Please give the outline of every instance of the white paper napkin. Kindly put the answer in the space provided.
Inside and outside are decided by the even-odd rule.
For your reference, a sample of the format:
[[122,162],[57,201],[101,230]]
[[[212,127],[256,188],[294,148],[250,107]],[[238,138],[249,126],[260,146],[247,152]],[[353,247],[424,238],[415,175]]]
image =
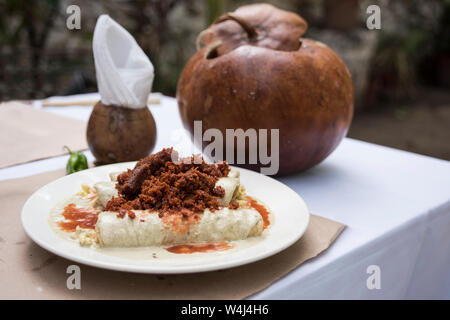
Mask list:
[[147,106],[147,102],[148,96],[151,90],[154,76],[154,69],[152,63],[131,35],[119,24],[107,15],[101,15],[98,19],[95,27],[93,41],[93,49],[98,87],[102,103],[106,105],[113,105],[122,106],[130,108],[142,108]]

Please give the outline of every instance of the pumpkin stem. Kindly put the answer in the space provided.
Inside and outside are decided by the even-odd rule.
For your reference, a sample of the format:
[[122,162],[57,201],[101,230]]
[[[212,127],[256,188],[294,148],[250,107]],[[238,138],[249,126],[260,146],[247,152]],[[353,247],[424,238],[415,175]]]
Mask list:
[[212,59],[216,57],[217,57],[217,48],[221,46],[222,45],[222,41],[219,40],[210,45],[207,49],[204,56],[207,59]]
[[213,24],[217,24],[227,20],[232,20],[236,22],[245,30],[247,34],[249,39],[251,40],[256,38],[258,34],[254,27],[238,16],[233,13],[225,13],[216,20]]
[[198,35],[196,39],[196,47],[197,51],[201,49],[202,47],[202,42],[201,44],[202,37],[206,34],[210,32],[210,30],[206,29],[202,31],[198,34]]

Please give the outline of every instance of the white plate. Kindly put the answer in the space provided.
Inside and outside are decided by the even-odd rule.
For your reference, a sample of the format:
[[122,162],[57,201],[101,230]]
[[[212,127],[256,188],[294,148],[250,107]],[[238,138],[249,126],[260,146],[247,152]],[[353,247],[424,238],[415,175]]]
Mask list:
[[309,214],[305,203],[299,195],[283,184],[271,178],[249,170],[233,167],[234,170],[239,170],[241,175],[241,182],[245,187],[248,194],[260,200],[269,207],[274,216],[274,221],[265,232],[264,240],[244,249],[224,251],[213,254],[198,253],[173,256],[184,256],[183,259],[158,259],[138,260],[122,258],[106,254],[91,248],[80,247],[78,243],[66,240],[56,235],[49,225],[48,218],[50,210],[61,200],[79,191],[82,183],[91,185],[96,182],[109,180],[108,173],[122,171],[134,167],[135,162],[129,162],[98,167],[86,170],[57,179],[36,191],[26,202],[22,210],[22,224],[29,237],[42,247],[59,256],[84,264],[107,269],[132,272],[162,274],[203,272],[234,267],[257,261],[275,254],[295,243],[304,234],[309,222]]

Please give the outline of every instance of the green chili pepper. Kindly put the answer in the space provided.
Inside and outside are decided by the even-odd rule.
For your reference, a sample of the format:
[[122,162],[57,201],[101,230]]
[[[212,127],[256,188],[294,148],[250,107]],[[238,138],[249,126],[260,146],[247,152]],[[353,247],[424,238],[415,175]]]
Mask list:
[[73,152],[66,146],[64,146],[64,150],[65,149],[69,152],[70,156],[66,167],[66,174],[70,174],[76,172],[87,169],[88,167],[87,159],[83,153],[79,152]]

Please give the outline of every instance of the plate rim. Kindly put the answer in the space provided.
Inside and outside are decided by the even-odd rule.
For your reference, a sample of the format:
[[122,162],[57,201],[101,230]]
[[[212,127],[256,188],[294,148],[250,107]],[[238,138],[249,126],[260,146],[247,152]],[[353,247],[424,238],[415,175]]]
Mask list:
[[[86,169],[69,175],[63,176],[48,183],[42,186],[30,195],[23,205],[21,212],[21,223],[24,230],[28,237],[41,247],[50,252],[71,261],[98,268],[122,272],[127,272],[145,274],[182,274],[197,273],[222,270],[245,265],[262,260],[275,255],[286,249],[298,241],[305,233],[310,223],[310,213],[306,203],[300,195],[287,185],[269,176],[263,175],[268,178],[273,182],[281,185],[295,194],[305,208],[305,212],[302,212],[306,221],[295,237],[274,249],[244,258],[228,261],[224,259],[223,263],[211,265],[207,263],[194,266],[183,267],[180,271],[180,266],[168,267],[164,270],[152,270],[152,267],[148,265],[130,265],[113,262],[106,262],[94,258],[92,259],[78,256],[53,247],[45,241],[40,239],[33,230],[30,230],[26,218],[26,211],[36,195],[38,193],[49,185],[73,175],[82,175],[86,173]],[[106,169],[109,167],[133,165],[138,161],[131,161],[105,165],[87,169],[87,170]],[[231,168],[240,171],[246,171],[252,174],[262,174],[258,172],[243,168],[229,165]],[[62,238],[61,241],[66,241]]]

